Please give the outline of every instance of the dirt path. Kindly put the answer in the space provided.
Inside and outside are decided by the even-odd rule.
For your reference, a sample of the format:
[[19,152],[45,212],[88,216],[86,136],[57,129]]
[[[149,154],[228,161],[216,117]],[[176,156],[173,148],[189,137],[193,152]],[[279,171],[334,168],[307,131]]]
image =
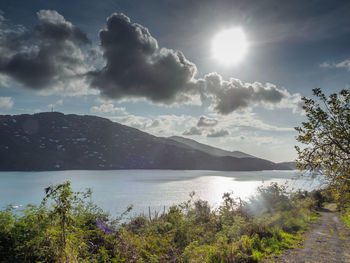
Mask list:
[[315,223],[312,229],[306,235],[303,248],[292,249],[281,255],[279,258],[266,260],[265,262],[288,262],[292,263],[313,262],[338,262],[345,263],[350,262],[350,231],[345,226],[337,213],[333,212],[334,207],[330,206],[321,211],[322,216],[319,222]]

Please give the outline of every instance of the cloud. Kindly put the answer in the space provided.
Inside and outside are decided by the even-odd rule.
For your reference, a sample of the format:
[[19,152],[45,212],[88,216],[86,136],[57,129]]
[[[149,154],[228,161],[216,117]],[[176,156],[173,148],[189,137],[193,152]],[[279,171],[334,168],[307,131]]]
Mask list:
[[212,127],[217,125],[218,124],[218,120],[205,117],[206,116],[201,116],[198,121],[197,126],[198,127]]
[[0,26],[5,19],[3,15],[3,12],[0,8]]
[[[188,60],[181,51],[165,48],[160,48],[157,41],[144,26],[131,22],[130,18],[120,13],[115,13],[107,18],[106,28],[99,31],[100,47],[92,47],[89,51],[83,52],[82,48],[89,43],[87,35],[54,10],[40,10],[37,14],[39,22],[33,31],[20,26],[9,26],[6,20],[1,20],[0,27],[0,84],[9,85],[5,77],[9,76],[24,86],[33,90],[42,95],[57,93],[64,95],[100,94],[102,98],[116,100],[144,100],[165,105],[180,105],[189,104],[198,105],[208,100],[210,104],[210,108],[221,114],[226,115],[238,110],[247,109],[260,105],[269,108],[291,108],[294,112],[298,112],[301,95],[289,93],[285,90],[268,83],[264,85],[258,82],[250,83],[244,83],[238,79],[223,80],[219,74],[215,73],[208,74],[203,78],[196,77],[197,71],[196,65]],[[198,127],[211,127],[216,125],[215,120],[210,121],[202,119]]]
[[5,108],[9,109],[13,107],[14,103],[13,99],[10,97],[0,97],[0,108]]
[[[212,98],[212,103],[211,107],[219,113],[225,115],[237,110],[243,109],[259,105],[266,105],[271,107],[276,106],[283,107],[285,106],[280,104],[283,100],[289,102],[295,102],[296,95],[293,96],[284,89],[278,89],[275,85],[268,83],[264,85],[258,82],[250,83],[243,83],[241,80],[232,78],[228,81],[223,80],[219,74],[215,73],[210,73],[205,76],[206,87],[205,92],[208,96]],[[290,103],[286,107],[292,108],[294,106]]]
[[284,132],[286,133],[295,132],[295,129],[292,127],[280,127],[276,126],[266,123],[261,120],[256,118],[256,114],[248,110],[246,111],[234,112],[229,115],[223,115],[219,113],[211,113],[211,118],[201,116],[195,125],[193,121],[188,123],[193,125],[189,127],[191,127],[181,134],[186,135],[202,135],[206,137],[222,137],[227,136],[234,132],[238,134],[247,132],[247,130],[251,131],[268,132]]
[[130,115],[122,116],[114,116],[109,118],[113,120],[114,121],[116,121],[125,125],[142,130],[146,130],[145,129],[148,123],[153,121],[146,117],[129,114]]
[[93,87],[97,88],[103,97],[116,99],[145,98],[150,101],[170,105],[175,103],[182,104],[187,102],[194,103],[194,97],[201,97],[202,101],[209,98],[213,109],[222,114],[228,114],[236,110],[262,105],[284,107],[279,103],[288,101],[289,108],[295,107],[287,100],[292,96],[284,89],[279,89],[275,85],[268,83],[264,85],[258,82],[251,83],[244,83],[238,79],[223,80],[219,74],[215,73],[208,74],[203,78],[195,78],[197,70],[195,64],[187,60],[181,52],[159,47],[156,39],[152,37],[147,28],[132,22],[126,15],[114,12],[107,20],[107,28],[100,31],[101,48],[107,64],[100,70],[90,72]]
[[320,67],[323,68],[332,68],[333,66],[333,65],[327,62],[324,62],[320,64]]
[[55,107],[58,106],[63,105],[63,101],[64,100],[60,99],[56,101],[56,103],[49,104],[46,106],[50,109],[55,110]]
[[202,130],[196,127],[191,127],[190,129],[183,132],[182,134],[185,135],[189,136],[196,135],[202,135]]
[[350,71],[350,59],[346,59],[342,61],[337,63],[324,62],[320,64],[320,67],[323,68],[344,68]]
[[131,126],[138,129],[144,130],[148,130],[160,127],[162,124],[159,120],[155,119],[157,120],[138,121],[130,123],[130,127]]
[[350,71],[350,59],[347,59],[343,61],[336,64],[335,67],[338,68],[345,68]]
[[196,125],[187,130],[186,130],[181,134],[190,136],[193,135],[202,135],[204,132],[205,134],[206,129],[211,128],[217,125],[218,123],[218,119],[208,118],[204,116],[201,116],[198,120]]
[[116,121],[125,125],[133,127],[152,134],[158,136],[170,136],[177,135],[182,132],[186,128],[192,126],[197,121],[194,117],[187,115],[172,115],[174,114],[166,115],[159,115],[155,118],[130,114],[126,115],[115,116],[109,117],[111,120]]
[[7,75],[19,82],[25,87],[38,91],[43,91],[43,94],[48,94],[53,91],[65,91],[65,95],[70,92],[74,94],[86,93],[87,85],[85,84],[84,75],[90,68],[84,63],[84,56],[80,48],[89,43],[87,36],[78,28],[73,25],[57,12],[52,10],[40,10],[37,14],[39,22],[33,30],[17,29],[14,26],[0,27],[0,73]]
[[12,83],[11,78],[6,75],[0,73],[0,85],[1,87],[10,88]]
[[110,114],[123,115],[128,114],[126,111],[125,107],[114,107],[114,105],[110,103],[108,104],[102,104],[99,106],[94,106],[90,108],[90,111],[93,113],[101,113]]
[[78,28],[72,25],[72,23],[68,21],[61,15],[57,12],[53,10],[40,10],[37,14],[38,18],[40,22],[36,27],[36,32],[44,39],[48,40],[52,40],[56,42],[61,43],[69,40],[77,44],[86,44],[90,42],[85,33],[84,33]]
[[159,48],[156,39],[152,37],[147,28],[135,23],[132,23],[126,15],[119,13],[115,13],[107,18],[107,28],[100,31],[99,35],[106,64],[102,70],[91,72],[92,82],[92,86],[98,89],[101,93],[101,95],[109,98],[120,99],[128,97],[143,97],[153,102],[159,103],[170,104],[177,102],[181,103],[190,100],[191,87],[196,70],[196,66],[186,58],[180,51],[164,48]]
[[235,129],[240,130],[244,130],[244,133],[248,127],[249,130],[255,130],[271,132],[295,132],[295,129],[292,127],[282,127],[269,124],[265,122],[258,118],[256,113],[249,111],[243,112],[235,112],[229,115],[221,115],[218,113],[212,114],[217,118],[221,125],[220,129],[221,128],[227,128],[231,131]]
[[229,135],[229,131],[225,129],[221,129],[219,130],[211,130],[210,133],[207,134],[207,137],[224,137]]

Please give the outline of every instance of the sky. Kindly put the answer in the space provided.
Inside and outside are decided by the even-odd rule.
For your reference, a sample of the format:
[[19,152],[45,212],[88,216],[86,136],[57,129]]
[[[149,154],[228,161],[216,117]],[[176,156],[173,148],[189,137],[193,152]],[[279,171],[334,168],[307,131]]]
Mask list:
[[[177,135],[231,151],[237,150],[276,162],[293,160],[297,157],[294,148],[297,134],[293,128],[305,120],[301,97],[312,97],[312,89],[320,88],[328,95],[350,87],[350,2],[338,0],[305,0],[284,1],[272,0],[199,1],[189,0],[128,0],[76,0],[72,1],[54,0],[0,0],[0,114],[30,114],[54,110],[68,114],[98,115],[161,137]],[[244,39],[242,43],[235,35],[217,44],[218,35],[233,31],[240,31]],[[244,53],[238,46],[244,43]],[[239,54],[239,60],[230,53]]]

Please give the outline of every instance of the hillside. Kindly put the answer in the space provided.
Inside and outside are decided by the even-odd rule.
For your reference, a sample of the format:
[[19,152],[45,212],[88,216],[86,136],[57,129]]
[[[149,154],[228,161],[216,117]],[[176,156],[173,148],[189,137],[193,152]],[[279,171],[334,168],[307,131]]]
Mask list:
[[297,163],[295,162],[281,162],[277,164],[281,166],[281,167],[284,166],[286,170],[287,169],[288,171],[288,169],[292,170],[296,170],[297,168]]
[[223,150],[219,148],[213,147],[208,145],[202,144],[194,140],[178,136],[173,136],[168,138],[171,139],[189,146],[189,148],[195,149],[200,151],[205,152],[214,156],[229,156],[237,158],[257,158],[257,157],[238,151],[229,151]]
[[269,161],[255,158],[238,158],[230,156],[216,156],[181,143],[167,138],[159,138],[136,129],[113,122],[107,119],[94,116],[66,115],[56,112],[50,113],[40,113],[32,115],[0,115],[0,170],[38,171],[45,170],[70,170],[77,169],[88,170],[111,169],[158,169],[211,170],[241,171],[289,169],[284,166],[279,165]]

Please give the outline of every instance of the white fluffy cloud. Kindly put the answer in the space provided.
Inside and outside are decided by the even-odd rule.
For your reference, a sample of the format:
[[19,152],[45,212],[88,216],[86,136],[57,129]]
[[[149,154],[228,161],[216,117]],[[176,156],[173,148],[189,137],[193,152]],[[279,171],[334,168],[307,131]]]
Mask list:
[[216,118],[217,118],[220,124],[219,127],[222,128],[226,128],[231,130],[234,129],[243,129],[247,128],[264,131],[283,132],[293,132],[295,131],[293,127],[282,127],[269,124],[257,118],[256,114],[250,111],[243,112],[235,112],[230,115],[222,115],[215,113],[211,115]]
[[202,135],[203,132],[202,129],[198,128],[194,126],[187,130],[182,133],[183,135],[188,136],[198,135]]
[[192,126],[196,123],[196,119],[188,115],[171,115],[173,114],[165,115],[161,115],[154,117],[150,117],[140,116],[132,114],[128,114],[123,116],[116,116],[110,117],[111,120],[116,121],[125,125],[133,127],[152,134],[159,136],[169,136],[181,134],[184,130]]
[[246,111],[234,112],[228,115],[223,115],[219,113],[215,112],[209,114],[210,117],[205,116],[201,116],[195,124],[192,120],[191,124],[193,125],[186,129],[182,134],[188,136],[197,135],[201,135],[212,138],[217,137],[231,136],[232,133],[239,134],[243,134],[248,130],[246,129],[262,132],[270,132],[289,133],[295,131],[293,127],[282,127],[269,124],[257,118],[256,114],[249,110],[244,110]]
[[116,107],[111,103],[107,104],[102,104],[99,106],[94,106],[90,108],[90,111],[93,113],[113,114],[114,115],[124,115],[128,114],[125,108],[126,107]]
[[4,108],[9,109],[13,107],[14,103],[13,99],[10,97],[0,97],[0,108]]

